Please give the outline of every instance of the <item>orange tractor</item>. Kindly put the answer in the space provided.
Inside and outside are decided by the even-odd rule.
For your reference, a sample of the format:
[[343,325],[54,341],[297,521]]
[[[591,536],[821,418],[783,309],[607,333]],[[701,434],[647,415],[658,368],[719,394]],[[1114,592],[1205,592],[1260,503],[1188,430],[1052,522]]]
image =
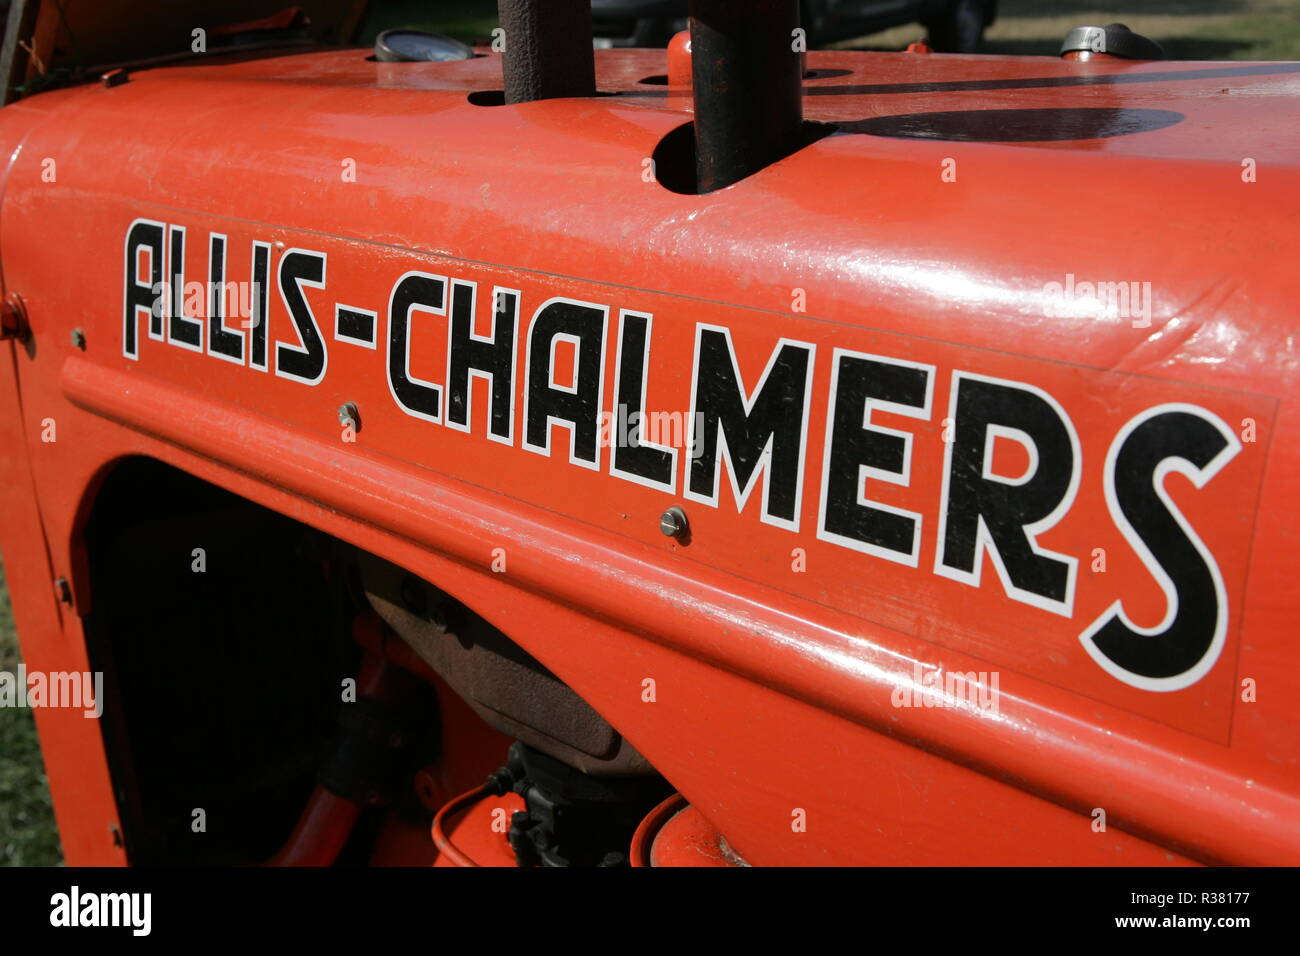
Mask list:
[[352,46],[362,3],[132,3],[130,32],[116,3],[13,1],[4,42],[0,235],[5,353],[0,369],[0,536],[25,662],[65,852],[69,863],[560,865],[1077,864],[1300,864],[1300,605],[1295,588],[1300,463],[1294,238],[1300,215],[1300,63],[1160,62],[1158,46],[1116,25],[1074,30],[1059,58],[809,51],[795,0],[694,0],[690,30],[665,49],[592,50],[589,0],[503,0],[491,43],[471,49],[433,35],[387,34],[375,51]]

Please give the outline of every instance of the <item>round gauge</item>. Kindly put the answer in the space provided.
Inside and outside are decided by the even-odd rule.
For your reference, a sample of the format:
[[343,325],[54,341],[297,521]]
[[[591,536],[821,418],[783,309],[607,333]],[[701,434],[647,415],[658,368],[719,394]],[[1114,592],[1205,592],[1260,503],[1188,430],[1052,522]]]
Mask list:
[[404,29],[394,29],[382,32],[377,38],[375,45],[375,59],[382,62],[432,62],[463,60],[474,56],[472,49],[463,43],[448,37],[423,31]]

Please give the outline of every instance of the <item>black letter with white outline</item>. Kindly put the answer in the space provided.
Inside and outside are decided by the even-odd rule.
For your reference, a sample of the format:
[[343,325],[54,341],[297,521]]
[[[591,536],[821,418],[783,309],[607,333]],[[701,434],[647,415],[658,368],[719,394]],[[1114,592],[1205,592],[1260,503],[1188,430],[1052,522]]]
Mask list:
[[416,378],[410,372],[410,324],[412,310],[418,310],[441,316],[446,315],[446,277],[413,271],[402,275],[392,287],[389,306],[389,332],[387,343],[388,384],[395,401],[408,415],[435,423],[441,422],[441,388],[436,384]]
[[[160,295],[164,272],[164,246],[165,224],[156,221],[137,219],[129,227],[125,241],[123,355],[132,359],[138,359],[138,332],[137,319],[141,311],[149,312],[149,327],[154,337],[161,337],[162,313]],[[139,251],[143,248],[149,252],[149,275],[147,284],[139,282]]]
[[[957,371],[953,377],[950,413],[953,423],[952,441],[948,442],[935,573],[979,587],[985,548],[994,562],[1008,597],[1067,617],[1072,613],[1078,559],[1037,547],[1036,536],[1052,527],[1068,512],[1077,491],[1081,467],[1078,437],[1064,409],[1049,394],[1028,384]],[[1016,440],[1029,452],[1030,466],[1025,475],[1012,479],[991,473],[994,442],[1000,438]]]
[[473,379],[486,379],[490,387],[489,422],[487,437],[505,444],[513,444],[514,377],[520,292],[498,287],[493,292],[493,332],[485,338],[474,333],[477,283],[453,279],[449,328],[446,425],[466,433],[471,432]]
[[[609,307],[565,298],[553,298],[539,307],[532,320],[529,332],[525,405],[525,449],[550,456],[550,428],[553,422],[560,422],[571,430],[570,463],[594,469],[599,468],[599,417],[602,403],[605,335]],[[557,340],[574,342],[576,349],[575,373],[572,387],[554,384],[554,345]]]
[[302,345],[302,349],[283,342],[277,343],[275,375],[315,386],[324,378],[328,363],[326,344],[314,315],[302,291],[303,285],[318,289],[325,289],[327,260],[325,254],[308,250],[294,248],[285,251],[280,260],[279,279],[281,297],[297,329]]
[[827,421],[819,538],[824,540],[913,567],[918,565],[922,515],[871,501],[864,495],[864,479],[869,477],[905,487],[909,481],[913,435],[872,423],[871,414],[875,409],[919,419],[929,420],[935,367],[836,348]]
[[170,306],[168,310],[167,343],[194,351],[203,352],[203,323],[185,315],[185,255],[187,230],[184,226],[168,225],[170,239],[168,264],[170,288]]
[[271,245],[266,242],[252,241],[252,301],[253,313],[249,327],[249,366],[260,371],[268,371],[267,351],[268,331]]
[[208,353],[236,364],[244,364],[244,337],[242,331],[232,331],[226,328],[224,321],[227,296],[226,277],[226,257],[227,235],[211,232],[209,254],[209,306]]
[[1165,619],[1151,628],[1136,627],[1125,614],[1121,600],[1115,602],[1080,637],[1086,650],[1103,669],[1123,682],[1147,690],[1164,692],[1182,689],[1201,679],[1219,659],[1226,637],[1228,614],[1226,589],[1217,562],[1170,499],[1163,485],[1169,472],[1179,472],[1200,489],[1242,449],[1239,439],[1222,420],[1196,405],[1168,404],[1149,409],[1126,424],[1112,443],[1105,465],[1106,499],[1113,520],[1167,596]]
[[677,449],[647,441],[644,436],[651,430],[647,428],[646,393],[650,352],[650,338],[653,318],[650,314],[623,310],[620,314],[620,332],[616,365],[615,428],[620,427],[620,420],[630,423],[626,442],[615,440],[611,457],[610,473],[638,484],[675,493]]
[[765,496],[760,518],[766,523],[798,531],[803,475],[803,465],[814,345],[781,338],[755,388],[748,396],[743,388],[729,329],[698,324],[692,404],[692,450],[700,453],[691,461],[685,497],[718,507],[721,472],[719,458],[725,463],[737,500],[737,512],[741,512],[760,475],[765,475]]

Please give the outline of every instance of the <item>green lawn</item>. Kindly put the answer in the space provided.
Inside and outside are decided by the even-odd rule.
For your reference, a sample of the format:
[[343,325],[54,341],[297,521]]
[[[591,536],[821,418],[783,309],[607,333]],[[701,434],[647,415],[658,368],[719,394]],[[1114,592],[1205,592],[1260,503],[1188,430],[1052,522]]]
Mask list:
[[[1295,0],[999,0],[999,17],[988,33],[986,53],[1055,55],[1066,32],[1073,27],[1121,22],[1161,43],[1170,59],[1300,59],[1300,4]],[[403,26],[434,30],[469,42],[486,39],[498,23],[495,0],[372,0],[362,39],[369,44],[381,29]],[[899,49],[923,36],[923,28],[913,24],[839,45],[875,49]]]
[[1019,47],[1047,39],[1051,48],[1042,51],[1054,55],[1061,39],[1070,27],[1083,24],[1080,18],[1103,25],[1118,20],[1161,43],[1171,59],[1248,59],[1257,60],[1300,59],[1300,10],[1295,0],[1144,0],[1126,3],[1121,0],[1011,0],[1003,3],[1005,15],[989,34],[990,49],[1011,52],[1029,52]]
[[[31,710],[18,708],[0,708],[0,866],[47,866],[61,863],[62,858],[59,840],[52,813],[48,787]],[[0,671],[15,673],[20,660],[11,605],[5,584],[3,564],[0,562]]]
[[[998,18],[986,35],[986,53],[1027,55],[1056,55],[1066,32],[1074,26],[1120,23],[1161,43],[1169,59],[1217,59],[1300,60],[1300,5],[1294,0],[1000,0]],[[877,49],[897,49],[921,37],[923,30],[918,26],[899,28],[841,45]]]

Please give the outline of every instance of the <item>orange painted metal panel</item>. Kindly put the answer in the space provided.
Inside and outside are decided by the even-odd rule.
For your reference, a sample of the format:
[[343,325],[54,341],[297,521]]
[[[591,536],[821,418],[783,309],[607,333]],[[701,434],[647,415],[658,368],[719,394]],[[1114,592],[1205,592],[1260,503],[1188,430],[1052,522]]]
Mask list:
[[[34,330],[35,353],[13,352],[26,446],[7,435],[6,475],[33,475],[4,533],[26,653],[51,669],[85,662],[76,618],[57,625],[31,540],[39,506],[53,569],[65,569],[81,602],[78,527],[102,471],[124,455],[147,453],[391,559],[445,587],[520,642],[623,732],[750,863],[1190,862],[1300,862],[1300,723],[1291,550],[1296,534],[1295,389],[1292,305],[1300,288],[1286,258],[1297,212],[1297,64],[1140,64],[872,54],[811,54],[806,115],[844,129],[734,187],[703,197],[672,193],[644,174],[663,136],[690,118],[680,91],[637,81],[665,71],[662,53],[600,57],[601,86],[619,96],[486,108],[466,98],[500,81],[491,56],[455,64],[376,64],[344,52],[141,72],[125,85],[46,94],[2,111],[11,161],[0,219],[5,291],[23,294]],[[613,449],[598,444],[590,462],[564,425],[529,430],[526,402],[583,378],[579,346],[535,331],[556,299],[586,309],[599,409],[614,414],[638,316],[649,316],[644,404],[690,423],[705,343],[734,357],[734,375],[753,395],[774,356],[807,361],[801,410],[781,435],[799,449],[793,511],[772,498],[773,469],[747,491],[720,463],[717,499],[696,485],[688,447],[658,484],[621,477]],[[1152,557],[1116,518],[1116,460],[1137,427],[1162,411],[1221,444],[1218,454],[1158,478],[1166,509],[1196,534],[1219,621],[1206,651],[1170,678],[1128,679],[1089,650],[1088,629],[1119,605],[1135,626],[1155,628],[1172,607]],[[976,545],[974,571],[946,561],[941,540],[954,499],[953,447],[980,383],[1052,416],[1063,442],[1050,462],[1006,428],[988,445],[979,480],[1012,486],[1033,468],[1064,467],[1060,507],[1032,531],[1035,553],[1065,567],[1063,591],[1010,579],[990,546]],[[867,475],[863,499],[918,518],[913,546],[887,555],[827,526],[837,402],[863,360],[911,370],[924,399],[872,410],[869,426],[908,436],[906,473]],[[187,280],[207,281],[218,248],[230,282],[254,279],[261,248],[268,284],[266,371],[249,361],[253,330],[211,323],[204,296],[188,308],[200,350],[151,336],[148,311],[124,313],[124,295],[176,249]],[[487,337],[501,289],[518,315],[507,431],[492,438],[488,383],[472,383],[467,430],[449,426],[449,330],[459,303]],[[97,844],[112,804],[94,726],[60,729],[41,720],[70,860],[107,861]],[[997,710],[926,694],[931,676],[958,673],[997,683]],[[1091,308],[1082,283],[1126,283],[1131,315]],[[390,346],[400,282],[414,273],[426,298]],[[328,362],[303,374],[301,318],[308,306]],[[373,316],[373,349],[339,333],[337,307]],[[690,516],[689,544],[663,537],[657,516],[674,503]],[[1016,143],[992,142],[1010,110],[1036,110]],[[342,440],[335,409],[355,401],[363,424],[355,442]],[[394,388],[391,348],[407,381],[441,393]],[[242,340],[240,362],[213,353],[233,333]],[[38,441],[43,418],[59,421],[59,442]],[[1111,829],[1093,832],[1093,809],[1105,808]],[[504,575],[490,569],[495,548],[509,555]],[[57,181],[41,180],[45,158],[57,159]],[[94,788],[58,795],[89,772]],[[530,369],[557,362],[530,391]]]

